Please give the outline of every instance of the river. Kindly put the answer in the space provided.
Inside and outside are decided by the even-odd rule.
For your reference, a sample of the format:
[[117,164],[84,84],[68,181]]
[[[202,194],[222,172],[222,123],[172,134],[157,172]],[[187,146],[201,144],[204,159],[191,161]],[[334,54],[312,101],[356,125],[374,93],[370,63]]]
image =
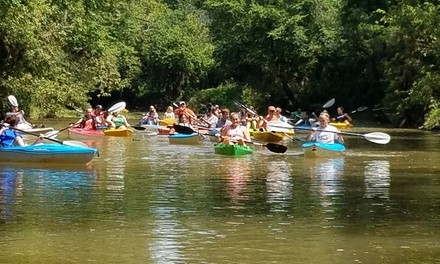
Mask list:
[[[98,142],[85,142],[99,148],[100,155],[87,165],[49,167],[42,164],[0,165],[0,263],[440,263],[440,136],[415,130],[400,130],[373,128],[353,128],[351,132],[364,133],[379,131],[391,134],[391,142],[386,145],[373,144],[361,136],[346,136],[347,155],[326,159],[305,159],[302,155],[299,141],[284,142],[289,150],[281,155],[257,146],[254,155],[234,158],[214,154],[213,143],[207,140],[200,146],[170,145],[166,136],[150,136],[140,132],[129,138],[107,137]],[[67,121],[53,121],[53,127],[62,128]],[[60,140],[67,139],[67,132],[59,134]]]

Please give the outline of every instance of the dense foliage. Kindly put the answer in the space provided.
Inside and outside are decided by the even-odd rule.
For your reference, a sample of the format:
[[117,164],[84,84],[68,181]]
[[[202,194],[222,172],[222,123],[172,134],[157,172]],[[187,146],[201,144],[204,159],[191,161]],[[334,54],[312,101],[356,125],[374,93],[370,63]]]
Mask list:
[[262,111],[270,103],[292,110],[298,107],[306,108],[313,104],[335,97],[338,103],[353,109],[361,105],[388,110],[389,118],[397,125],[417,127],[423,124],[428,128],[439,124],[440,80],[438,60],[440,55],[440,15],[438,1],[424,1],[406,0],[401,1],[307,0],[203,0],[191,1],[137,0],[94,0],[90,1],[29,0],[25,1],[0,1],[0,94],[3,111],[7,109],[6,95],[12,94],[16,96],[21,106],[34,117],[61,116],[69,106],[86,108],[92,102],[111,102],[116,97],[123,97],[131,108],[145,108],[150,104],[167,105],[166,97],[174,101],[183,99],[194,103],[194,108],[202,110],[210,103],[233,107],[232,99],[240,99]]

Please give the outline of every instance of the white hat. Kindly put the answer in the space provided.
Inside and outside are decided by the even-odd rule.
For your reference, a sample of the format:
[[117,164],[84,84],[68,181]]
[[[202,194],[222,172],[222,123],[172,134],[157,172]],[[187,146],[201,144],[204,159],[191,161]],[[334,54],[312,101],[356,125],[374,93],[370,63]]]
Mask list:
[[186,104],[185,101],[181,101],[180,100],[179,105]]

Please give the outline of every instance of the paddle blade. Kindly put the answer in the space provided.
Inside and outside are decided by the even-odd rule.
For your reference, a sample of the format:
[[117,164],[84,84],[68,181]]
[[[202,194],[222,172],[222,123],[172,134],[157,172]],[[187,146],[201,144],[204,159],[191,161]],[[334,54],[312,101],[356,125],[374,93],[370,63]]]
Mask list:
[[323,108],[328,108],[332,106],[333,106],[334,102],[335,104],[335,99],[333,98],[331,99],[325,103],[322,107]]
[[390,135],[387,134],[382,132],[372,132],[374,133],[370,133],[364,134],[364,138],[369,141],[378,144],[387,144],[389,143],[391,139]]
[[287,147],[283,145],[273,143],[269,143],[265,145],[269,151],[271,151],[277,153],[285,153],[287,151]]
[[198,133],[191,128],[191,127],[175,124],[173,126],[175,131],[178,133],[183,134],[189,134]]
[[7,97],[9,102],[11,106],[18,107],[18,105],[19,107],[18,102],[14,95],[10,95]]
[[138,130],[142,131],[146,129],[146,127],[138,126],[132,126],[132,128],[136,129],[134,130]]
[[52,130],[54,131],[50,131],[44,134],[44,137],[47,138],[54,138],[61,132],[58,130]]
[[81,147],[88,148],[90,147],[86,145],[86,144],[79,141],[68,140],[60,142],[64,145],[68,146]]
[[118,112],[119,112],[125,109],[126,105],[126,103],[124,102],[120,102],[118,103],[117,103],[110,107],[108,110],[109,113]]

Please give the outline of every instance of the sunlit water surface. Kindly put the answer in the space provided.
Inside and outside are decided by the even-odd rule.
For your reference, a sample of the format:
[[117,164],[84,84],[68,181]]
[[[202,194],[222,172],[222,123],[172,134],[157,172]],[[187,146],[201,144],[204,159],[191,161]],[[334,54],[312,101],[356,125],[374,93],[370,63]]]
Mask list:
[[[306,159],[301,155],[300,142],[283,142],[290,148],[282,155],[257,146],[254,155],[235,158],[216,155],[213,150],[213,143],[208,140],[199,146],[170,145],[166,136],[150,136],[140,133],[131,138],[106,138],[98,142],[85,142],[99,148],[101,155],[86,166],[52,167],[28,164],[24,166],[0,164],[0,263],[440,263],[440,139],[438,135],[416,131],[389,130],[393,140],[388,145],[376,145],[360,137],[346,137],[348,151],[345,155],[327,159]],[[367,133],[373,130],[358,129],[354,132]],[[63,133],[58,138],[67,140],[67,135]],[[296,136],[303,140],[304,134]]]

